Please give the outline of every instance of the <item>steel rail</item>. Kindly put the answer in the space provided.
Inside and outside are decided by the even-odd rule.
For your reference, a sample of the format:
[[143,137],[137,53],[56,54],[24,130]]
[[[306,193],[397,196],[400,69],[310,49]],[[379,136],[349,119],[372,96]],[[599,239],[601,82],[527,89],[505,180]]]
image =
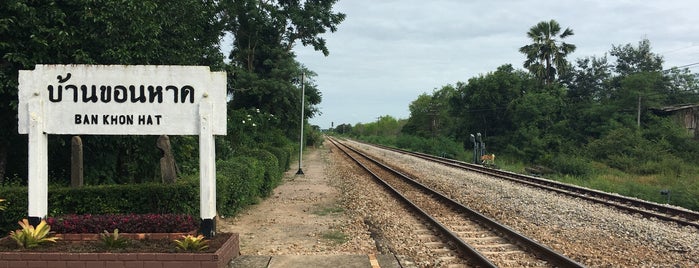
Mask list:
[[643,216],[655,218],[676,223],[683,226],[691,226],[699,229],[699,212],[679,209],[643,200],[634,199],[627,197],[604,192],[579,186],[553,181],[547,179],[506,171],[489,168],[479,165],[417,152],[412,152],[387,146],[372,144],[367,144],[400,153],[414,156],[419,158],[453,167],[490,175],[499,178],[531,186],[536,188],[540,188],[590,201],[596,203],[600,203],[633,213],[637,213]]
[[478,265],[489,267],[496,267],[494,264],[481,254],[474,248],[460,238],[445,226],[440,223],[426,212],[421,209],[373,172],[358,160],[347,152],[342,147],[346,148],[384,169],[401,178],[424,191],[428,192],[432,195],[437,197],[451,206],[456,208],[469,215],[471,219],[483,226],[494,231],[504,238],[512,243],[529,250],[543,260],[560,267],[584,267],[584,266],[536,241],[533,240],[519,233],[504,225],[497,222],[478,212],[473,210],[454,200],[418,182],[404,174],[382,163],[358,150],[336,140],[329,138],[329,140],[349,157],[395,194],[405,201],[427,218],[445,234],[455,241],[459,248],[466,254],[472,257]]

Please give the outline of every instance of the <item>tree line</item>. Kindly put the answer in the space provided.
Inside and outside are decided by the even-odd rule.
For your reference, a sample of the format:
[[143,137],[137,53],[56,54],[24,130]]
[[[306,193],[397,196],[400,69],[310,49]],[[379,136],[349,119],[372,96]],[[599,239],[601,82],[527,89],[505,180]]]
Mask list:
[[[26,183],[27,163],[27,138],[17,133],[17,75],[19,70],[31,70],[37,64],[197,65],[210,67],[212,71],[226,70],[228,77],[228,91],[229,136],[217,138],[217,149],[219,158],[261,144],[286,144],[298,139],[301,107],[301,73],[312,79],[305,80],[305,120],[317,115],[321,95],[312,78],[316,75],[295,60],[294,45],[310,46],[327,56],[330,52],[321,34],[335,31],[346,15],[331,10],[337,0],[264,0],[188,0],[62,1],[48,0],[34,1],[8,0],[0,4],[0,144],[0,185],[20,185]],[[155,146],[157,136],[84,136],[86,166],[85,171],[86,184],[140,183],[157,180],[158,162],[161,153]],[[49,135],[49,170],[51,183],[63,185],[69,183],[70,136]],[[190,136],[171,137],[179,170],[183,173],[196,173],[198,165],[197,138]],[[233,44],[222,52],[221,41],[225,35],[232,36]]]
[[[410,116],[406,119],[396,119],[390,116],[380,117],[377,122],[338,125],[334,131],[413,149],[420,149],[430,153],[466,159],[473,145],[469,138],[471,134],[481,133],[490,153],[529,165],[544,165],[563,175],[586,178],[599,169],[610,168],[622,171],[634,177],[652,176],[678,180],[657,187],[677,187],[677,191],[693,191],[691,195],[699,194],[699,186],[693,176],[697,171],[695,164],[699,159],[699,141],[679,122],[658,112],[661,107],[685,104],[699,105],[699,77],[686,68],[664,68],[662,56],[652,51],[651,42],[645,38],[634,44],[613,45],[606,55],[580,58],[571,63],[567,58],[577,47],[565,41],[575,35],[571,28],[564,29],[554,20],[537,23],[526,33],[532,43],[522,45],[519,51],[526,57],[521,69],[505,64],[488,73],[439,88],[419,96],[409,106]],[[689,207],[699,208],[699,202],[689,201]]]

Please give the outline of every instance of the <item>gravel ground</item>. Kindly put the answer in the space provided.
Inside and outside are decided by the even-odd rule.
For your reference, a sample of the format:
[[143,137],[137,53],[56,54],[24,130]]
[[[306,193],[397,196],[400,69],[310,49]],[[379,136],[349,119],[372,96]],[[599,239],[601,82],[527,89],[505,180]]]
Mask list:
[[692,227],[680,227],[674,224],[627,214],[605,206],[503,181],[486,176],[433,164],[422,160],[356,143],[352,144],[377,157],[388,158],[400,168],[417,177],[424,183],[438,189],[455,199],[503,223],[524,234],[537,240],[585,265],[596,267],[695,267],[699,265],[699,231]]
[[[313,255],[394,253],[405,266],[438,267],[446,266],[433,256],[439,255],[423,241],[426,232],[416,218],[407,216],[405,209],[366,174],[346,159],[342,152],[327,143],[324,147],[309,151],[304,160],[304,177],[294,176],[295,168],[287,174],[282,185],[275,189],[273,196],[232,219],[224,219],[219,225],[223,230],[241,233],[242,255]],[[426,184],[439,189],[456,200],[508,225],[519,232],[535,239],[585,265],[593,267],[699,267],[699,230],[629,214],[607,207],[485,176],[430,163],[423,160],[355,143],[351,143],[371,154],[389,160]],[[347,236],[346,242],[338,244],[329,239],[323,238],[324,234],[338,232]],[[324,216],[317,211],[334,207],[341,207]]]
[[338,188],[332,185],[334,181],[343,180],[329,159],[329,149],[322,147],[308,150],[304,155],[303,168],[305,175],[299,176],[295,174],[297,169],[293,168],[284,174],[283,183],[274,189],[272,196],[250,207],[234,217],[221,219],[218,224],[220,232],[234,232],[240,234],[241,255],[321,255],[344,254],[375,254],[377,250],[368,230],[361,217],[358,218],[344,209],[340,199]]

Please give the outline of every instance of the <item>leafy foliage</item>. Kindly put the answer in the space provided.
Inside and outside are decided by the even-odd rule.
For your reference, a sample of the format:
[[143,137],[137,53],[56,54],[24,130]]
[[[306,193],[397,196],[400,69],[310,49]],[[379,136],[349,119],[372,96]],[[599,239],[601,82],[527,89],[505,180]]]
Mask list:
[[23,219],[22,221],[18,222],[22,229],[10,232],[10,237],[17,242],[18,246],[25,248],[33,248],[47,242],[55,242],[60,238],[55,237],[51,237],[49,234],[51,228],[44,219],[35,227],[30,224],[27,219]]
[[560,26],[551,22],[541,23],[532,28],[528,34],[535,43],[520,48],[528,57],[525,65],[530,71],[515,70],[511,65],[500,66],[495,71],[427,93],[419,95],[409,106],[410,115],[399,134],[378,128],[382,118],[373,123],[360,123],[354,126],[341,124],[335,130],[347,128],[351,135],[364,140],[469,161],[471,155],[463,151],[472,149],[469,134],[481,133],[487,145],[487,154],[494,153],[507,162],[520,161],[517,172],[528,166],[541,167],[551,170],[548,176],[588,186],[655,201],[661,201],[658,192],[664,189],[676,193],[671,203],[693,209],[699,208],[694,197],[698,194],[696,163],[699,159],[699,142],[684,123],[696,119],[696,106],[683,118],[660,108],[687,103],[699,105],[699,76],[686,69],[673,68],[663,71],[661,56],[652,52],[649,41],[644,39],[637,44],[612,46],[610,61],[607,56],[578,59],[574,67],[563,60],[574,47],[553,39],[571,36],[573,31],[567,28],[560,36]]
[[[96,1],[81,0],[64,2],[46,1],[12,1],[0,5],[0,56],[0,118],[0,159],[7,159],[7,166],[0,166],[0,184],[7,174],[24,177],[26,173],[26,140],[17,133],[17,103],[17,74],[19,69],[32,69],[35,64],[152,64],[207,65],[219,70],[223,68],[223,56],[219,48],[219,39],[223,34],[223,25],[218,18],[220,12],[218,4],[213,1],[179,0],[165,2],[160,0]],[[156,178],[157,166],[142,163],[157,163],[159,153],[153,142],[144,137],[118,137],[96,136],[85,138],[86,146],[85,158],[92,160],[85,170],[87,184],[148,182]],[[51,164],[50,169],[51,177],[60,184],[67,185],[69,156],[69,137],[51,137]],[[181,158],[177,160],[185,162],[190,158]],[[175,141],[173,147],[180,145]]]
[[380,116],[376,122],[368,123],[363,124],[361,123],[356,124],[353,128],[353,133],[360,135],[388,136],[393,137],[397,136],[400,132],[402,128],[405,123],[405,120],[399,120],[389,115]]
[[426,137],[434,137],[441,134],[446,134],[451,132],[453,128],[454,119],[448,115],[453,111],[448,104],[450,99],[456,94],[456,88],[450,85],[446,85],[439,90],[434,91],[431,95],[425,94],[420,95],[417,100],[413,101],[409,107],[410,113],[410,117],[401,130],[402,133]]
[[230,216],[244,207],[248,205],[257,203],[264,185],[264,169],[259,161],[250,157],[234,157],[229,159],[217,161],[217,172],[216,176],[217,188],[217,196],[218,214],[225,216]]
[[120,230],[126,233],[165,233],[188,232],[198,229],[200,220],[190,215],[182,214],[106,214],[98,215],[86,214],[78,215],[73,214],[50,218],[49,217],[48,221],[57,233],[99,233],[105,230]]
[[[167,214],[172,213],[194,215],[198,215],[198,181],[184,182],[168,185],[157,183],[138,185],[115,185],[87,186],[80,188],[59,188],[49,187],[49,216],[56,216],[74,214],[89,214],[98,215],[103,214],[130,213],[141,214],[158,213]],[[13,201],[8,205],[7,210],[0,212],[0,232],[8,232],[17,220],[26,217],[27,199],[27,187],[0,187],[0,194]],[[94,233],[98,233],[107,228],[102,227],[97,229]]]
[[[290,141],[299,139],[298,126],[319,113],[317,105],[321,100],[321,94],[314,82],[315,73],[296,61],[293,49],[297,43],[312,47],[327,56],[329,51],[322,34],[335,31],[346,15],[331,11],[337,0],[303,1],[244,1],[150,0],[98,1],[80,0],[64,2],[48,1],[9,1],[0,6],[0,101],[0,171],[0,192],[11,201],[6,211],[0,211],[0,231],[7,232],[10,224],[26,214],[27,194],[26,184],[27,160],[26,139],[17,134],[17,70],[31,69],[37,64],[117,64],[196,65],[208,66],[213,70],[227,70],[229,77],[228,137],[216,137],[217,158],[221,164],[218,177],[218,212],[229,215],[269,194],[281,179],[282,172],[288,168],[295,149]],[[156,136],[84,136],[85,173],[85,187],[77,189],[61,187],[69,184],[70,136],[50,135],[49,147],[50,215],[136,213],[180,213],[195,215],[198,211],[198,182],[192,179],[198,171],[198,138],[191,136],[171,136],[171,143],[182,180],[174,185],[159,185],[158,162],[161,153],[155,146]],[[235,37],[229,63],[224,62],[219,43],[224,34],[231,34]],[[307,145],[323,142],[318,128],[307,127],[305,135]],[[92,222],[101,229],[113,229],[105,222]],[[305,88],[305,107],[301,106],[301,87]],[[304,119],[296,112],[303,110],[305,115]],[[307,80],[299,79],[302,73],[306,74]]]
[[511,132],[513,128],[512,115],[509,109],[513,101],[532,88],[530,76],[524,72],[515,70],[511,65],[502,65],[494,72],[469,79],[468,83],[457,83],[456,93],[449,101],[453,118],[457,127],[447,136],[452,136],[459,140],[468,141],[469,134],[481,132],[484,136],[503,140],[503,142],[496,142],[490,144],[506,144],[505,140],[511,139],[507,134]]
[[112,249],[121,248],[125,247],[128,243],[129,241],[128,239],[124,237],[119,235],[119,231],[118,229],[114,229],[112,233],[110,233],[105,230],[100,236],[100,240],[105,247],[108,248]]
[[186,251],[201,251],[208,248],[208,241],[204,239],[203,235],[194,236],[192,235],[183,236],[183,238],[178,240],[174,240],[177,248]]
[[282,175],[282,170],[277,159],[273,154],[268,151],[260,149],[249,149],[241,154],[243,155],[252,157],[258,160],[262,167],[264,171],[264,176],[262,184],[259,190],[262,197],[267,197],[271,194],[273,189],[281,182]]
[[523,66],[547,84],[551,83],[556,80],[556,75],[564,71],[568,64],[564,57],[576,50],[576,45],[569,44],[562,41],[562,39],[574,35],[573,30],[566,28],[561,34],[561,27],[559,23],[554,20],[543,21],[530,28],[527,35],[534,43],[520,47],[519,51],[527,56]]
[[[259,1],[253,0],[233,1],[229,0],[222,3],[228,12],[224,12],[223,20],[226,24],[226,28],[235,38],[233,49],[230,54],[231,63],[228,67],[228,73],[232,76],[229,80],[229,94],[233,97],[232,106],[236,109],[259,109],[266,113],[273,114],[280,119],[277,126],[290,138],[298,137],[297,125],[301,122],[300,114],[292,111],[300,111],[302,81],[305,85],[305,115],[312,117],[319,112],[315,106],[321,101],[321,95],[311,78],[316,75],[294,60],[295,56],[292,52],[295,42],[301,42],[304,46],[309,45],[327,56],[329,52],[324,39],[320,35],[327,31],[336,32],[338,24],[344,20],[345,14],[332,12],[332,7],[338,0],[304,1]],[[301,81],[302,72],[306,74],[307,80]]]
[[427,138],[409,135],[401,135],[396,138],[395,146],[407,149],[453,159],[464,159],[467,154],[463,149],[462,144],[442,136],[431,138]]

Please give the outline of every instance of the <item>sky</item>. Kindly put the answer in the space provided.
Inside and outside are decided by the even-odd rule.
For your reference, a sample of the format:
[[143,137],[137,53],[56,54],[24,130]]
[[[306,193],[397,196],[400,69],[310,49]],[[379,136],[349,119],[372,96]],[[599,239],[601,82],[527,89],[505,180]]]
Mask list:
[[[699,63],[699,1],[691,0],[646,1],[616,0],[543,1],[535,0],[339,0],[333,10],[348,15],[335,32],[323,34],[330,52],[329,56],[299,44],[294,49],[298,61],[317,74],[314,81],[322,93],[322,102],[318,106],[323,114],[310,119],[310,123],[325,129],[338,125],[375,122],[378,117],[387,115],[401,119],[409,118],[408,105],[423,93],[430,94],[436,89],[495,71],[498,66],[510,64],[520,69],[526,57],[517,50],[531,41],[525,36],[529,28],[542,21],[556,20],[564,28],[571,28],[575,34],[564,41],[577,45],[577,50],[567,58],[572,62],[579,58],[594,56],[601,57],[610,51],[613,45],[636,44],[645,37],[650,40],[653,52],[662,55],[665,60],[664,68]],[[699,65],[692,65],[689,70],[699,73]],[[613,62],[615,58],[608,56],[609,62]]]

